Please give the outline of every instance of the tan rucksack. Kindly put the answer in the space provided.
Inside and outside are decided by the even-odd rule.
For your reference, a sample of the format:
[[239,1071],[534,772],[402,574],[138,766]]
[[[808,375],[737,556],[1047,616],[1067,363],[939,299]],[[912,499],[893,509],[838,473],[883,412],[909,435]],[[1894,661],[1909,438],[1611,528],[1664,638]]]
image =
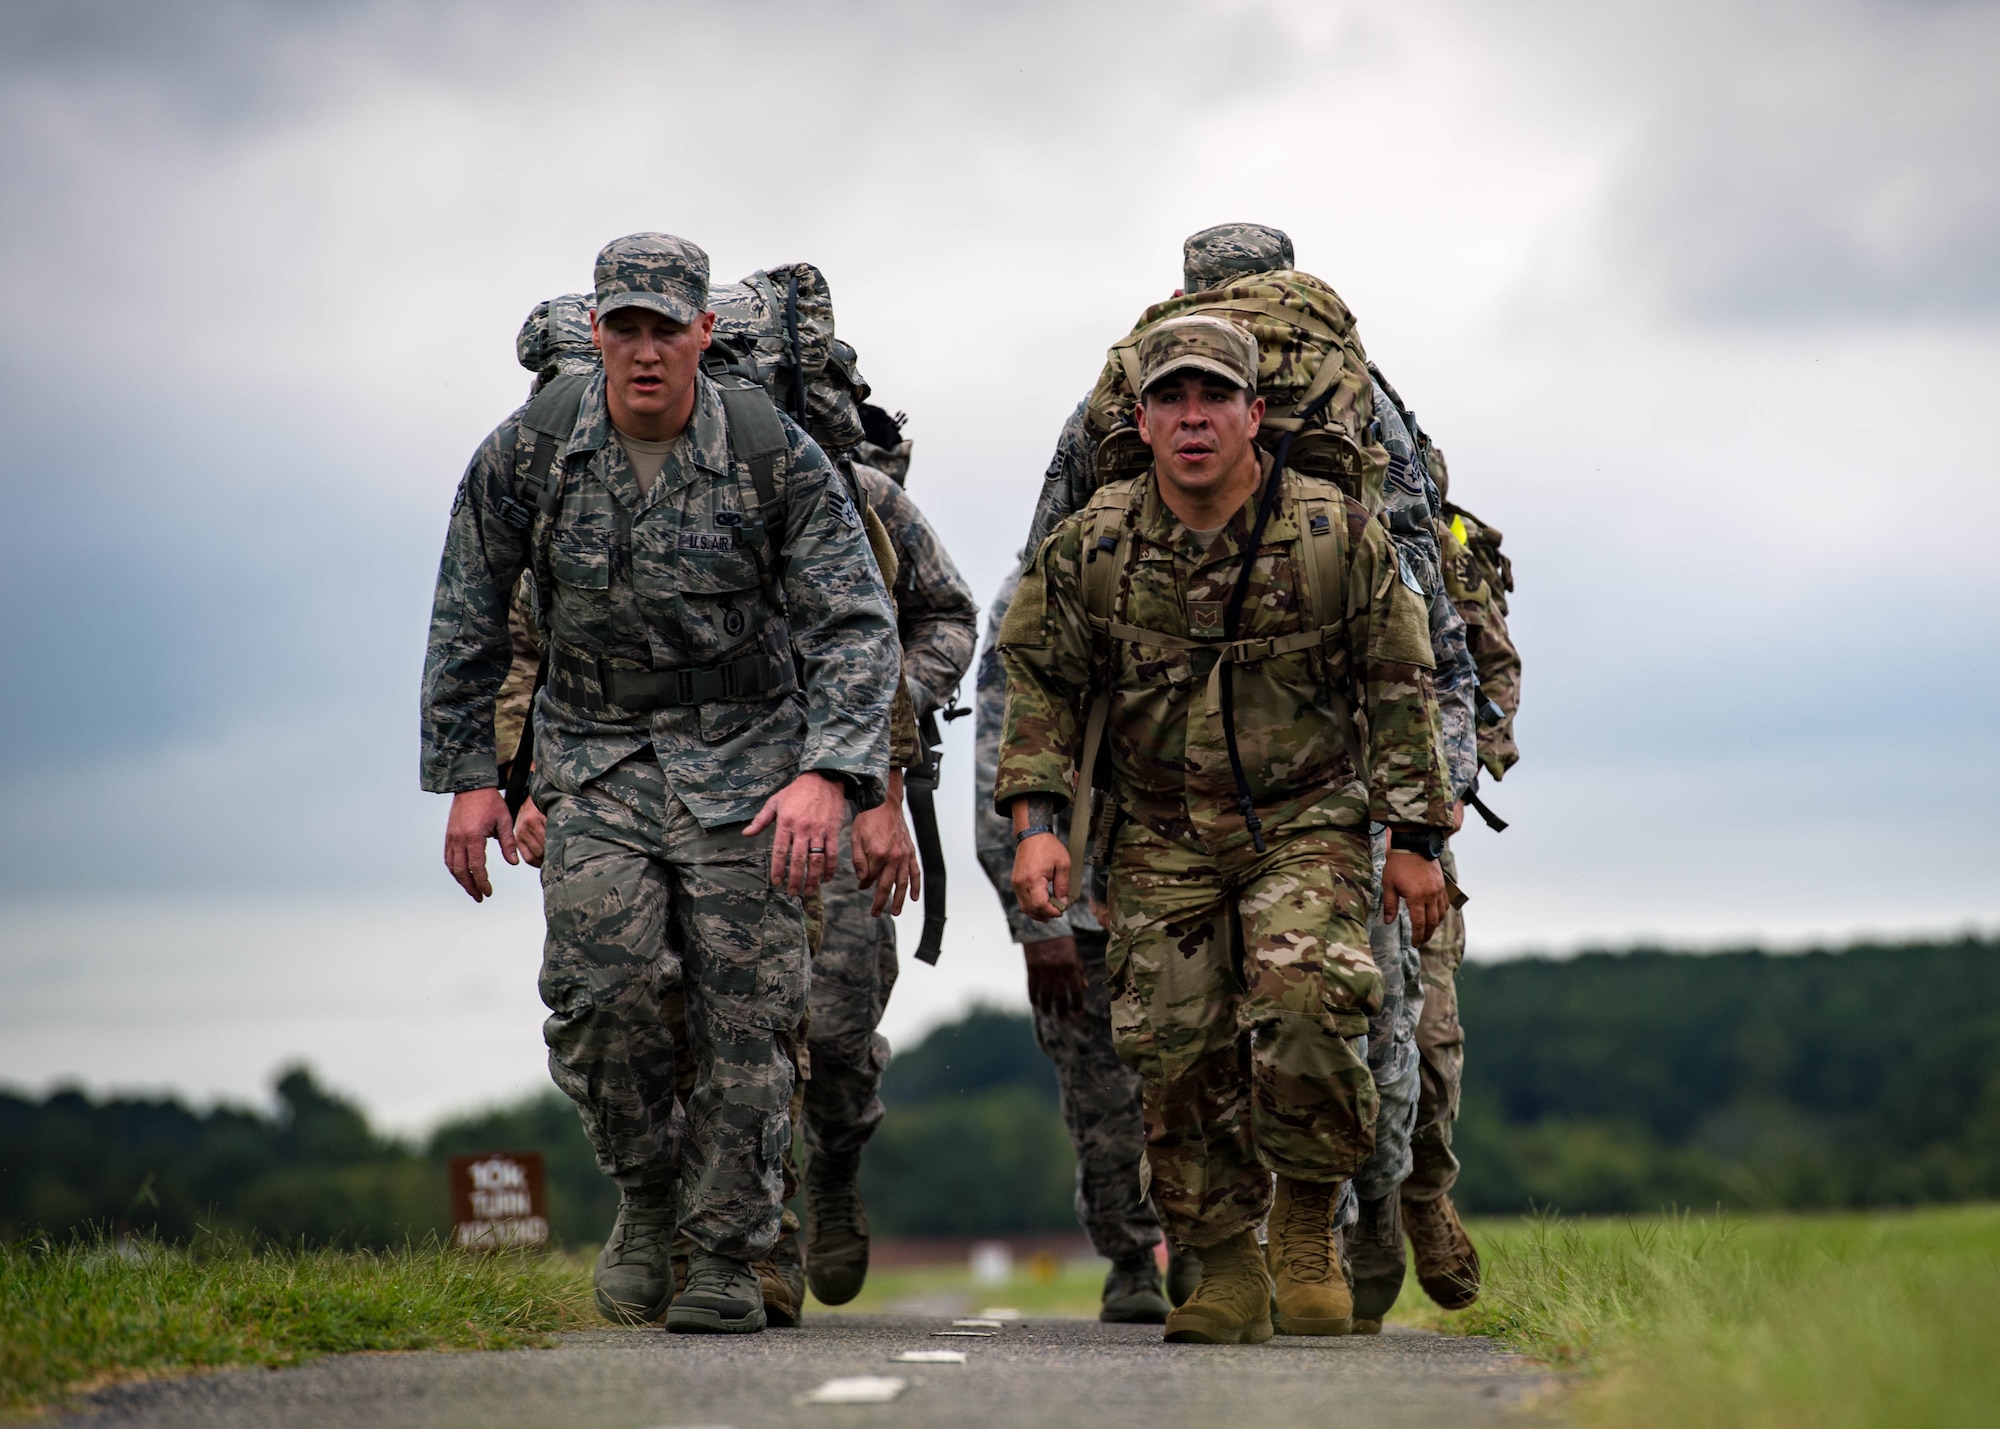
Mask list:
[[1259,347],[1258,393],[1267,402],[1258,442],[1274,452],[1285,435],[1291,435],[1287,465],[1299,473],[1332,481],[1372,513],[1380,510],[1389,455],[1370,434],[1374,411],[1371,379],[1352,315],[1337,293],[1311,274],[1289,270],[1254,275],[1229,286],[1186,295],[1148,307],[1131,334],[1112,347],[1086,408],[1086,427],[1097,442],[1096,468],[1100,484],[1137,476],[1151,464],[1152,454],[1139,439],[1133,412],[1139,395],[1137,345],[1140,333],[1163,319],[1195,313],[1227,318],[1250,332]]

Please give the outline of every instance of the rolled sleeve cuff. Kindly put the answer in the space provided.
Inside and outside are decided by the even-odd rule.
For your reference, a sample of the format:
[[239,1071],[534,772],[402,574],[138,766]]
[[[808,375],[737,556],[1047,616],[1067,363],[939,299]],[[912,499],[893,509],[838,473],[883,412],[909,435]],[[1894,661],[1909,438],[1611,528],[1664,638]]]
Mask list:
[[1014,800],[1024,797],[1040,795],[1052,798],[1065,808],[1073,802],[1074,794],[1067,777],[1062,775],[1013,772],[1003,774],[996,782],[993,804],[994,811],[1002,818],[1011,818],[1010,807]]

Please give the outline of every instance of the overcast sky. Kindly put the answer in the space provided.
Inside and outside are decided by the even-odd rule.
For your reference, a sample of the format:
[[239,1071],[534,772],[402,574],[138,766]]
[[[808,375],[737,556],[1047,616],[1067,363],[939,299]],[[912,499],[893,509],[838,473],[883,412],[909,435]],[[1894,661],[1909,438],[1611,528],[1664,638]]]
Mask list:
[[[1219,220],[1274,222],[1358,313],[1365,342],[1450,455],[1454,497],[1504,531],[1520,577],[1512,623],[1526,659],[1519,770],[1489,795],[1515,827],[1460,840],[1474,956],[1632,940],[1800,939],[2000,925],[1994,820],[1999,508],[1991,440],[2000,340],[2000,4],[1912,0],[1449,3],[844,4],[162,3],[14,0],[0,14],[0,590],[10,617],[0,629],[0,1080],[255,1097],[294,1053],[402,1128],[539,1083],[538,890],[510,869],[496,903],[474,909],[440,867],[444,800],[418,793],[416,693],[437,554],[454,485],[472,449],[525,393],[512,335],[536,299],[588,286],[594,250],[621,232],[664,228],[707,246],[718,279],[801,257],[820,264],[879,401],[911,413],[912,487],[984,601],[1012,562],[1059,423],[1138,311],[1176,286],[1180,238]],[[969,850],[969,728],[957,725],[947,755],[953,938],[939,970],[906,963],[888,1029],[903,1042],[977,995],[1020,1004],[1021,972]]]

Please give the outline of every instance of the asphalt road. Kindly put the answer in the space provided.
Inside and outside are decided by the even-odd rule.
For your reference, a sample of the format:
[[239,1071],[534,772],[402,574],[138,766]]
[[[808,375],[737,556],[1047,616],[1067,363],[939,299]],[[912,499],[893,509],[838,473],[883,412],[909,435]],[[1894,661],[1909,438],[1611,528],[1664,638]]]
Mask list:
[[[59,1423],[96,1426],[431,1426],[644,1429],[970,1425],[1158,1429],[1288,1429],[1292,1426],[1474,1429],[1525,1410],[1536,1419],[1550,1381],[1544,1370],[1481,1340],[1412,1333],[1331,1340],[1281,1337],[1255,1347],[1169,1346],[1155,1327],[1107,1326],[1088,1321],[1028,1319],[984,1337],[944,1337],[948,1319],[820,1315],[800,1329],[749,1336],[671,1336],[659,1331],[609,1330],[569,1335],[554,1349],[482,1354],[369,1354],[338,1357],[283,1371],[238,1370],[101,1390]],[[891,1403],[820,1405],[804,1398],[831,1380],[858,1376],[901,1377],[907,1385]],[[963,1350],[964,1365],[895,1363],[900,1351]]]

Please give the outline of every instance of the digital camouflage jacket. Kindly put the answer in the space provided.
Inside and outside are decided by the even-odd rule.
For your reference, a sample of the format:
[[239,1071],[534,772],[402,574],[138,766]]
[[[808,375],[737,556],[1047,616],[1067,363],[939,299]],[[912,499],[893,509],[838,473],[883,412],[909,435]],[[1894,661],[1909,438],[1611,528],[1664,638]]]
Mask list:
[[[1385,527],[1348,500],[1342,609],[1306,612],[1298,520],[1289,491],[1281,496],[1257,551],[1238,638],[1253,640],[1294,635],[1314,625],[1335,628],[1324,644],[1237,667],[1237,739],[1258,817],[1272,833],[1321,825],[1363,832],[1369,821],[1449,829],[1452,797],[1431,681],[1430,633],[1423,596],[1405,580]],[[1099,640],[1089,627],[1081,584],[1086,520],[1067,520],[1038,552],[1020,584],[999,642],[1008,691],[994,798],[996,811],[1027,793],[1072,800],[1086,712],[1104,650],[1112,696],[1106,735],[1115,798],[1124,813],[1169,838],[1218,854],[1250,842],[1237,799],[1219,714],[1206,694],[1216,657],[1204,649]],[[1205,551],[1160,498],[1150,471],[1133,485],[1136,519],[1131,558],[1118,576],[1111,620],[1185,640],[1216,639],[1257,510],[1255,493]],[[1369,783],[1353,765],[1329,690],[1366,717]]]
[[900,636],[904,677],[917,718],[939,707],[960,684],[971,665],[977,642],[978,608],[972,593],[927,519],[903,487],[884,472],[857,459],[851,465],[865,500],[887,529],[898,562],[893,595]]
[[[732,455],[722,404],[712,382],[699,376],[694,415],[644,498],[611,429],[601,374],[587,386],[572,434],[556,458],[562,502],[546,537],[548,586],[540,593],[555,653],[611,676],[718,666],[758,654],[791,671],[774,691],[638,713],[560,698],[554,681],[536,699],[538,780],[572,793],[650,743],[674,792],[706,828],[743,822],[799,772],[814,770],[844,777],[863,808],[881,802],[888,761],[888,712],[899,674],[893,617],[855,505],[823,452],[786,419],[787,450],[776,460],[779,571],[765,570],[768,544],[749,469]],[[507,615],[516,581],[530,561],[531,530],[507,519],[517,457],[525,448],[517,411],[481,445],[454,502],[434,603],[422,700],[422,787],[446,793],[496,786],[494,703],[512,657]]]

